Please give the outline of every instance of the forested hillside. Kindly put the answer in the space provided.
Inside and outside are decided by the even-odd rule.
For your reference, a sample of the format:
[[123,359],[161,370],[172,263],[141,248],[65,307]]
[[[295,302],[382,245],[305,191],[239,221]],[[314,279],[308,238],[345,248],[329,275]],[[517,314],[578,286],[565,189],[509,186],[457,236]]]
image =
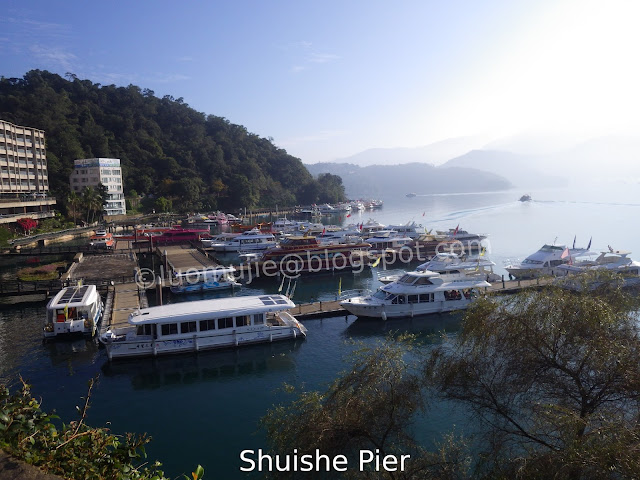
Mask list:
[[75,159],[99,157],[121,158],[125,193],[151,194],[173,199],[174,206],[182,210],[230,210],[245,207],[304,204],[342,201],[344,193],[340,177],[327,175],[314,179],[299,159],[292,156],[266,138],[262,138],[223,118],[198,112],[183,102],[182,98],[156,97],[153,91],[132,85],[127,87],[105,86],[67,74],[67,79],[46,71],[32,70],[22,78],[0,78],[0,118],[11,123],[45,130],[50,187],[54,195],[64,199],[69,191],[68,179]]

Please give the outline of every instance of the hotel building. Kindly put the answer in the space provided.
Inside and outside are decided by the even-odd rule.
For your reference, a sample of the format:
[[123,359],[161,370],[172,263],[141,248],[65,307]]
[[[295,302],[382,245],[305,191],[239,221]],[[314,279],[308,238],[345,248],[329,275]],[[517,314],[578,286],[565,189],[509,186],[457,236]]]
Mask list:
[[122,215],[126,214],[126,204],[123,190],[122,173],[120,163],[120,159],[104,158],[93,158],[89,159],[79,159],[74,161],[74,169],[70,177],[70,181],[71,189],[80,195],[86,187],[91,187],[96,188],[101,182],[107,189],[107,202],[105,208],[106,215]]
[[0,223],[8,223],[22,217],[41,218],[51,217],[55,214],[49,208],[56,203],[55,199],[48,197],[49,188],[44,131],[24,126],[19,126],[0,119]]

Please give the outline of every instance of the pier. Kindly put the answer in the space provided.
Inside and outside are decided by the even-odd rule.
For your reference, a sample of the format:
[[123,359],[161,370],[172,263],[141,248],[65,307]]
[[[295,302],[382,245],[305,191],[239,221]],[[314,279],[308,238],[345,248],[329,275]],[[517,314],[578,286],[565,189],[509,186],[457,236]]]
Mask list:
[[165,270],[167,276],[170,272],[186,272],[189,270],[201,270],[209,268],[214,268],[219,265],[215,258],[211,256],[202,249],[194,248],[189,246],[175,245],[170,246],[156,247],[155,251],[157,256],[164,262]]
[[101,334],[105,332],[109,329],[115,329],[128,326],[128,318],[131,313],[139,309],[148,307],[148,302],[145,290],[139,288],[136,283],[127,283],[111,286],[108,290],[103,317],[101,324]]

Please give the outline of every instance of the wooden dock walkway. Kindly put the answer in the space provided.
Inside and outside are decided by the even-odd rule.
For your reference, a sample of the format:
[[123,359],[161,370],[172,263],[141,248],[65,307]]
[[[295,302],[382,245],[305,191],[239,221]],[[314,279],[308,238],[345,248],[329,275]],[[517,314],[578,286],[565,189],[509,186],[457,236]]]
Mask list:
[[131,313],[139,309],[148,307],[148,302],[145,290],[139,288],[136,283],[128,283],[116,285],[109,289],[107,296],[101,327],[101,333],[105,332],[109,329],[121,328],[129,325],[128,318]]
[[190,246],[177,245],[156,247],[156,253],[166,265],[168,271],[165,273],[174,272],[186,272],[190,270],[200,270],[208,268],[213,268],[218,266],[218,262],[204,251]]

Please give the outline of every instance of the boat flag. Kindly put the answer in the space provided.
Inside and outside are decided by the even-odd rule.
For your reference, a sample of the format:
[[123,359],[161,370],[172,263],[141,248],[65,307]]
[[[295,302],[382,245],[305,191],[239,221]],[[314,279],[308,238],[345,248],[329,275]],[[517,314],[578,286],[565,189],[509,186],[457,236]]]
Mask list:
[[283,276],[281,284],[278,290],[278,293],[281,293],[283,288],[284,283],[286,276]]
[[338,297],[340,297],[341,293],[341,283],[342,277],[339,278],[338,293]]
[[64,311],[65,320],[68,320],[68,305],[69,304],[65,305],[63,312]]
[[380,262],[380,261],[382,257],[381,255],[371,266],[373,268],[377,267]]
[[569,250],[567,246],[559,258],[563,259],[569,256]]
[[587,246],[587,250],[589,250],[591,246],[592,237],[591,237]]
[[352,215],[350,213],[346,215],[346,218],[348,218]]
[[455,229],[453,233],[454,238],[457,233],[459,228],[459,224],[458,224]]
[[326,227],[324,228],[323,229],[322,235],[325,235],[326,231]]
[[486,251],[486,247],[483,247],[480,254],[478,255],[480,256],[484,256]]
[[423,212],[422,216],[424,217],[426,212],[427,211]]

